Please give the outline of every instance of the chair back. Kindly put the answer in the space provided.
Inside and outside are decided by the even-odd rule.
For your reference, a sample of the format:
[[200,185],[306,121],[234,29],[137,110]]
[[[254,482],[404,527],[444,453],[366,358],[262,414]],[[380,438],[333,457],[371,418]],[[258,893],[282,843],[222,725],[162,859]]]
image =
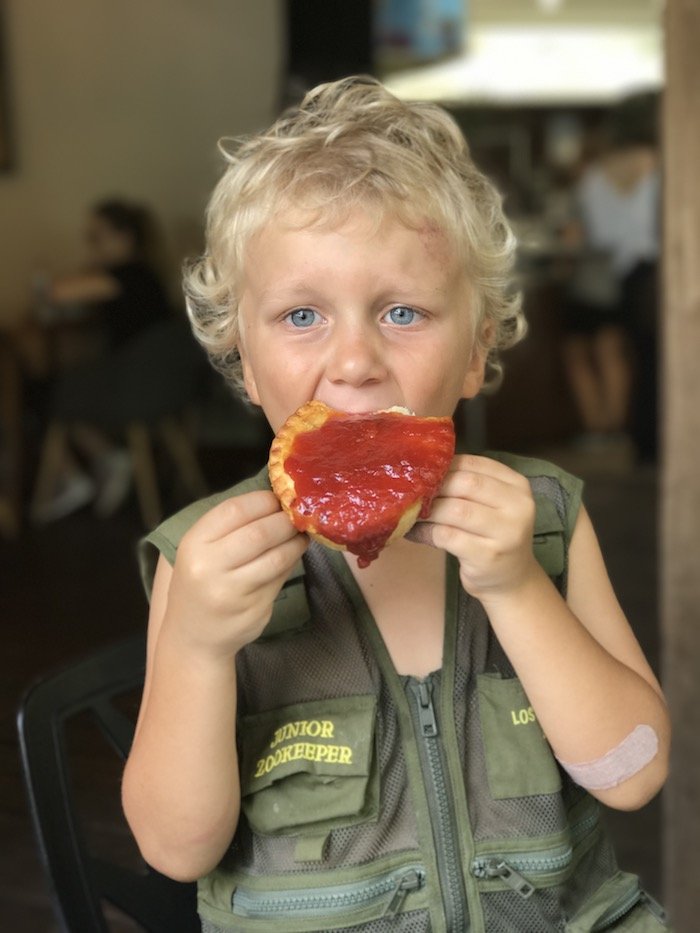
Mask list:
[[196,342],[185,319],[175,318],[156,323],[138,335],[121,351],[120,369],[128,375],[127,383],[123,388],[121,406],[131,419],[151,423],[169,415],[178,414],[193,402],[202,389],[209,369],[204,351]]
[[24,775],[39,850],[51,887],[55,910],[65,933],[108,933],[109,927],[103,908],[103,901],[115,906],[150,933],[194,933],[201,929],[196,910],[195,885],[174,882],[141,863],[132,868],[90,853],[76,803],[67,729],[72,720],[89,715],[120,758],[126,760],[133,737],[135,722],[117,704],[119,697],[134,691],[143,684],[145,665],[145,638],[138,634],[33,685],[24,696],[18,714],[18,727]]

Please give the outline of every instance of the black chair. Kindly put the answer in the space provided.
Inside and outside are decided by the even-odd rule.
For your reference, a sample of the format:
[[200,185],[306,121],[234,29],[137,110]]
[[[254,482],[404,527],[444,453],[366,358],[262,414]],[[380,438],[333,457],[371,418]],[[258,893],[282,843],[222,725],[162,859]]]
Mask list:
[[[138,858],[133,869],[90,852],[77,810],[73,767],[67,735],[72,725],[90,717],[122,760],[126,758],[133,738],[134,722],[118,705],[120,698],[138,691],[144,680],[145,642],[142,635],[134,636],[32,686],[24,697],[17,717],[24,774],[40,854],[50,882],[55,910],[65,933],[108,933],[109,929],[102,902],[112,904],[150,933],[193,933],[201,928],[196,912],[195,885],[177,883],[153,871]],[[93,766],[90,752],[82,765]]]

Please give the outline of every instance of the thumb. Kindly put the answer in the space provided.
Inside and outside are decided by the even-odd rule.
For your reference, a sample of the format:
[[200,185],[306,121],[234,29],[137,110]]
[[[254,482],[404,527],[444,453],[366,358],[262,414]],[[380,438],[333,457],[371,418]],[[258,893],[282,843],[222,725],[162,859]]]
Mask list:
[[433,530],[436,523],[425,521],[420,521],[413,525],[413,526],[405,536],[407,540],[420,544],[435,547],[433,536]]

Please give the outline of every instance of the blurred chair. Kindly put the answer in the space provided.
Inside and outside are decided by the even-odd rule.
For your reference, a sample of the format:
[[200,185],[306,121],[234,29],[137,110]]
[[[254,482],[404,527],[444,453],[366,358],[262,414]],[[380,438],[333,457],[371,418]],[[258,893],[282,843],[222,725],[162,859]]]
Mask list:
[[196,912],[195,885],[175,883],[142,864],[141,872],[90,854],[75,802],[73,773],[66,738],[67,726],[76,718],[88,712],[121,760],[126,759],[132,741],[135,723],[117,706],[118,698],[142,686],[145,666],[145,639],[138,634],[32,686],[23,698],[17,719],[23,768],[39,851],[50,882],[54,907],[64,933],[108,933],[109,927],[101,901],[108,901],[150,933],[194,933],[201,928]]
[[[117,361],[105,363],[105,383],[116,395],[106,407],[103,421],[94,420],[94,426],[122,435],[131,456],[135,488],[144,525],[150,529],[162,519],[161,495],[155,450],[157,443],[170,456],[177,480],[188,496],[195,500],[207,494],[207,485],[195,451],[192,410],[207,366],[205,356],[194,340],[186,322],[179,318],[158,323],[142,333],[122,352]],[[41,455],[34,495],[35,501],[44,499],[56,471],[55,464],[65,442],[65,426],[53,421],[48,428]]]
[[162,505],[153,443],[160,441],[175,468],[176,478],[186,493],[194,500],[207,495],[207,485],[197,457],[194,442],[194,419],[193,406],[206,366],[206,360],[186,324],[180,320],[166,322],[153,328],[143,335],[133,349],[131,363],[134,375],[131,381],[129,396],[133,401],[133,415],[126,420],[125,436],[132,459],[136,492],[144,525],[150,529],[162,519]]

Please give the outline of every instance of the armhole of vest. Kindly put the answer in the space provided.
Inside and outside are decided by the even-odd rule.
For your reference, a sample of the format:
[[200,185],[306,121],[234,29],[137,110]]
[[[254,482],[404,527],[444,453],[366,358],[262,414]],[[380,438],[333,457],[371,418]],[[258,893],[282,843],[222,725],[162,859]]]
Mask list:
[[154,579],[159,557],[161,553],[172,566],[175,560],[177,549],[176,545],[161,532],[160,528],[157,528],[148,535],[139,541],[137,545],[137,555],[140,575],[143,587],[150,604]]
[[566,522],[565,526],[567,550],[571,542],[581,508],[584,485],[583,480],[561,470],[557,477],[568,496],[566,515]]

